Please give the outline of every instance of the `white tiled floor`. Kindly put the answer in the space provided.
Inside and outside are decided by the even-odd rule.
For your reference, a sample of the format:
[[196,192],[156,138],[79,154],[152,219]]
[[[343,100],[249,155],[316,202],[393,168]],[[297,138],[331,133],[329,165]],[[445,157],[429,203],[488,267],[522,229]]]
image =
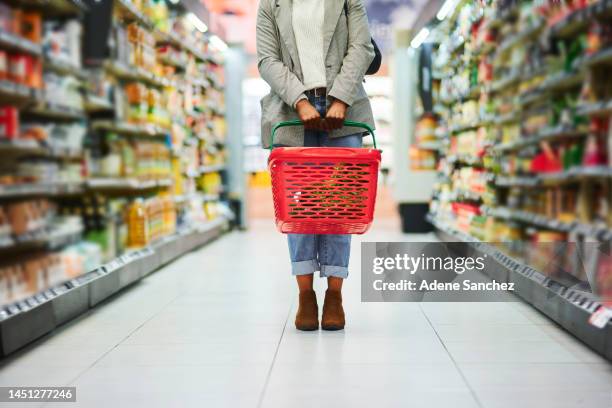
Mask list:
[[[66,407],[340,407],[522,407],[568,407],[612,408],[612,366],[528,306],[518,303],[360,303],[359,238],[354,241],[352,270],[354,275],[346,282],[345,305],[348,321],[345,332],[297,332],[293,325],[296,291],[288,266],[285,239],[274,231],[271,222],[258,223],[245,233],[235,232],[173,263],[98,308],[0,364],[0,385],[76,385],[79,402]],[[369,240],[426,240],[433,236],[403,236],[383,223],[362,239]],[[318,291],[321,299],[325,285],[318,279]]]

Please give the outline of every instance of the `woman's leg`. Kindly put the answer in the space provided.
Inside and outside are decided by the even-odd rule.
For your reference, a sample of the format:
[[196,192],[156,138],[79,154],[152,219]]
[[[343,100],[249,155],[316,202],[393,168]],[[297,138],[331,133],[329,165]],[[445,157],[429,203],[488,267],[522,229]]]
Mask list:
[[317,255],[318,241],[318,236],[313,234],[287,234],[292,270],[292,274],[296,277],[300,291],[305,290],[312,289],[313,274],[320,269]]
[[[318,257],[321,268],[320,272],[322,277],[327,277],[328,288],[326,292],[323,310],[321,325],[324,330],[340,330],[344,328],[345,324],[345,316],[342,304],[342,296],[341,292],[344,279],[348,278],[348,267],[350,255],[351,235],[331,234],[319,235]],[[362,134],[355,134],[339,138],[332,139],[325,137],[321,144],[330,147],[362,147]]]
[[288,234],[288,241],[290,254],[292,265],[292,273],[296,278],[299,290],[299,302],[298,309],[295,320],[295,325],[297,329],[307,331],[319,329],[318,310],[316,295],[313,289],[313,275],[319,268],[316,250],[318,238],[313,234]]

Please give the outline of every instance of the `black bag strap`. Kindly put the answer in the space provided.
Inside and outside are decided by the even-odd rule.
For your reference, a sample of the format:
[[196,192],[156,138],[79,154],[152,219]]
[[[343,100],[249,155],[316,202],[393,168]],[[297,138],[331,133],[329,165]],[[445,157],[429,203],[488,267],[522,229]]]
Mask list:
[[[375,55],[372,61],[365,74],[368,75],[373,75],[377,73],[380,68],[382,61],[382,56],[381,52],[373,38],[370,39],[374,48]],[[347,24],[348,22],[348,0],[344,0],[344,4],[343,6],[345,15],[347,18]]]

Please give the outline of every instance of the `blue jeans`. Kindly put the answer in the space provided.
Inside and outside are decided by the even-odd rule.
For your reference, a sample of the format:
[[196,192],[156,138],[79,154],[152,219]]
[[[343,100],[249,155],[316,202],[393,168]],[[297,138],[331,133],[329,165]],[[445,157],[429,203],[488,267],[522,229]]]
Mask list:
[[[348,274],[348,267],[350,252],[351,235],[337,234],[288,234],[288,241],[293,275],[308,275],[320,271],[320,277],[331,277],[346,278]],[[304,146],[309,147],[323,146],[328,147],[362,147],[362,134],[360,133],[337,138],[329,138],[327,131],[305,130],[304,139]],[[326,97],[309,96],[309,100],[324,118],[326,112]]]

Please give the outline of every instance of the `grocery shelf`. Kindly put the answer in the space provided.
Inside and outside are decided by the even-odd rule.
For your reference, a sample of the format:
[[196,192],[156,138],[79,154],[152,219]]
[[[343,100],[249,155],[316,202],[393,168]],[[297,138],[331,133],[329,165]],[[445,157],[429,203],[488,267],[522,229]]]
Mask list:
[[597,17],[608,16],[612,14],[612,0],[599,0],[588,6],[577,10],[576,10],[550,28],[550,34],[555,37],[560,38],[565,38],[573,36],[582,30],[585,30],[591,20]]
[[205,202],[208,201],[217,201],[221,198],[219,194],[209,194],[201,192],[193,192],[195,193],[190,193],[178,195],[174,195],[174,199],[175,203],[180,204],[185,203],[191,200],[197,199]]
[[105,64],[106,69],[111,73],[120,79],[140,81],[145,82],[151,85],[159,87],[167,87],[173,85],[170,81],[162,77],[156,75],[140,67],[134,66],[130,66],[118,61],[107,61]]
[[584,79],[585,73],[581,70],[576,71],[566,72],[561,72],[554,74],[550,76],[540,85],[539,90],[549,92],[555,92],[563,91],[580,86]]
[[604,101],[591,103],[582,105],[577,108],[577,113],[584,115],[591,116],[606,116],[612,113],[612,100],[608,101]]
[[169,131],[153,124],[133,124],[119,121],[109,120],[95,120],[91,122],[92,129],[112,132],[123,135],[155,137],[165,137],[168,135]]
[[60,105],[48,102],[43,102],[34,107],[26,109],[24,112],[25,115],[34,116],[40,118],[60,120],[67,120],[71,121],[82,120],[86,119],[86,112],[82,109]]
[[76,243],[81,240],[84,230],[82,226],[76,227],[66,228],[56,225],[52,225],[20,237],[13,238],[12,240],[3,242],[0,246],[0,254],[14,253],[19,251],[32,250],[55,250],[70,244]]
[[594,350],[608,359],[612,359],[612,325],[609,321],[602,329],[589,323],[589,318],[595,313],[604,307],[591,293],[580,290],[576,287],[567,287],[522,262],[515,259],[502,252],[491,243],[485,243],[436,219],[435,215],[429,214],[427,219],[436,229],[440,239],[446,242],[452,242],[457,241],[469,243],[474,249],[486,255],[499,264],[501,268],[485,268],[483,272],[500,283],[514,283],[515,295],[534,307],[588,345]]
[[603,242],[612,240],[612,230],[605,226],[594,225],[582,223],[576,221],[572,222],[564,222],[557,219],[553,219],[526,211],[509,209],[505,207],[497,207],[495,208],[485,208],[484,212],[488,215],[507,220],[512,220],[551,230],[563,232],[571,232],[590,237],[595,238]]
[[225,170],[226,166],[224,163],[220,163],[222,164],[204,165],[199,168],[199,173],[201,174],[217,172]]
[[33,42],[27,39],[8,32],[0,29],[0,48],[4,49],[8,49],[21,52],[37,56],[41,54],[42,50],[41,45]]
[[77,150],[50,146],[46,146],[34,140],[28,139],[17,139],[13,140],[4,140],[0,141],[0,156],[4,156],[9,155],[13,157],[26,156],[43,157],[65,159],[77,159],[83,156],[82,150]]
[[578,166],[563,171],[547,173],[534,174],[522,176],[496,176],[495,185],[502,187],[535,187],[545,185],[552,185],[575,182],[586,179],[593,178],[612,178],[612,168],[607,166]]
[[22,7],[39,10],[45,17],[61,17],[78,16],[87,11],[88,7],[80,0],[7,0],[7,3]]
[[522,79],[523,76],[520,70],[517,69],[509,75],[491,84],[490,89],[491,92],[499,92],[504,90],[514,85],[519,83]]
[[98,190],[111,191],[115,190],[122,191],[140,191],[168,187],[172,185],[172,179],[145,180],[141,180],[134,178],[122,178],[100,177],[89,178],[85,183],[87,188],[91,190]]
[[477,156],[461,154],[451,155],[447,156],[448,163],[455,164],[464,164],[468,165],[479,166],[483,164],[482,159]]
[[528,135],[521,136],[518,140],[497,145],[492,148],[493,151],[504,152],[516,150],[545,141],[552,141],[580,137],[584,136],[588,134],[588,129],[579,129],[569,126],[559,125],[561,126],[548,127],[541,130],[535,135]]
[[60,59],[45,56],[43,65],[44,69],[53,71],[61,75],[70,75],[75,77],[79,79],[87,79],[87,72],[80,68]]
[[44,155],[48,153],[48,149],[40,145],[37,141],[33,140],[23,139],[25,140],[18,139],[14,140],[4,140],[0,141],[0,155],[4,155],[8,154],[14,157],[16,155]]
[[0,307],[0,353],[5,356],[94,307],[107,298],[148,275],[176,258],[201,246],[218,237],[228,229],[228,220],[221,216],[203,225],[187,228],[160,240],[145,248],[131,251],[92,271],[17,302]]
[[431,142],[421,142],[415,145],[416,148],[423,150],[427,150],[438,151],[443,149],[444,147],[443,143],[439,142],[429,141]]
[[[457,22],[430,24],[433,52],[431,65],[453,67],[454,76],[446,76],[432,94],[433,104],[443,103],[446,110],[439,115],[435,132],[449,138],[453,148],[438,155],[439,181],[434,187],[430,208],[439,211],[438,218],[428,217],[444,239],[465,241],[497,258],[506,269],[495,279],[515,282],[521,296],[612,360],[612,324],[601,329],[590,325],[589,318],[602,307],[593,296],[577,289],[593,284],[592,278],[577,273],[562,284],[501,253],[495,245],[481,242],[484,224],[499,234],[495,239],[512,241],[518,235],[537,241],[564,241],[593,242],[599,246],[612,242],[612,229],[604,219],[610,205],[609,192],[612,170],[609,164],[586,166],[591,157],[605,157],[610,147],[605,141],[606,121],[595,117],[608,118],[612,113],[612,103],[606,89],[606,69],[612,61],[612,49],[607,38],[591,28],[595,21],[604,26],[612,15],[612,0],[595,0],[585,8],[570,12],[572,4],[566,4],[558,11],[570,13],[566,16],[543,13],[532,3],[508,2],[455,8],[461,17]],[[449,58],[454,37],[470,32],[463,47]],[[554,171],[551,155],[565,158],[563,171]],[[483,56],[483,38],[495,43],[486,50],[492,55]],[[586,31],[595,41],[581,48]],[[530,167],[546,169],[550,172],[529,172]],[[493,111],[496,117],[485,119],[483,113]],[[576,53],[564,52],[563,47],[572,47]],[[486,27],[504,27],[490,33]],[[479,88],[485,97],[475,100]],[[511,168],[519,169],[514,176],[507,171]],[[459,226],[471,232],[473,236],[458,230]],[[462,95],[469,83],[472,88]],[[460,95],[453,100],[448,95]]]
[[10,185],[0,185],[0,198],[12,198],[32,196],[49,196],[83,193],[82,183],[60,183],[30,183]]
[[152,21],[140,11],[132,1],[128,0],[114,0],[114,3],[120,11],[124,19],[132,21],[136,21],[141,24],[151,29],[155,26]]
[[85,110],[89,113],[101,112],[106,111],[113,111],[114,107],[108,100],[98,96],[90,94],[87,94],[85,98],[85,102],[84,106]]
[[6,102],[7,103],[16,104],[20,105],[27,102],[31,101],[35,96],[35,92],[32,88],[6,80],[0,80],[0,103]]
[[495,185],[501,187],[534,187],[538,185],[538,181],[537,177],[527,176],[497,176],[495,180]]

